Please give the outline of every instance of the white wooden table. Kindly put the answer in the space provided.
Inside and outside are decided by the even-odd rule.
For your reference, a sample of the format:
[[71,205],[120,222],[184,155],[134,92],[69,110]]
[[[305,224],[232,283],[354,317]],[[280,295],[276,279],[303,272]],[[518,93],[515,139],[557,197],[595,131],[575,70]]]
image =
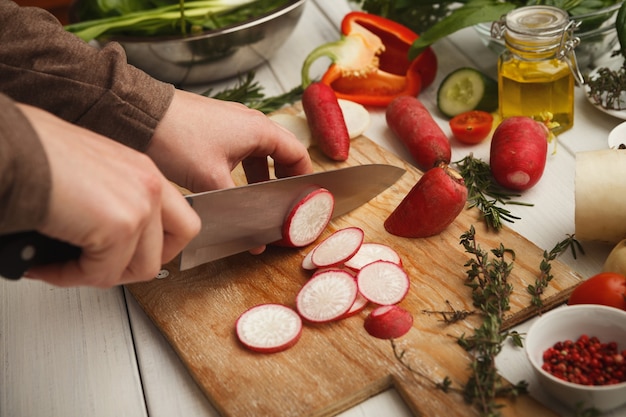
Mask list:
[[[103,290],[87,288],[62,289],[26,280],[16,282],[0,281],[0,417],[164,416],[214,416],[218,414],[197,387],[169,345],[129,294],[122,288]],[[568,234],[574,233],[574,164],[576,152],[605,148],[608,132],[622,121],[595,110],[578,88],[574,129],[560,136],[556,155],[550,155],[542,181],[522,197],[523,201],[535,203],[533,207],[512,207],[513,212],[523,218],[510,226],[543,249],[550,249]],[[256,70],[257,78],[269,96],[283,92],[300,83],[300,67],[306,55],[317,45],[338,39],[338,25],[351,6],[344,0],[309,0],[302,18],[295,31],[269,62]],[[481,42],[472,29],[467,29],[437,43],[435,48],[439,61],[439,70],[434,85],[423,91],[420,97],[434,111],[436,85],[453,69],[463,66],[473,66],[495,76],[496,57]],[[524,379],[530,382],[532,395],[563,415],[572,415],[544,395],[538,388],[522,350],[507,346],[497,362],[501,373],[512,382]],[[345,412],[341,416],[411,416],[396,391],[389,390]],[[560,258],[585,277],[598,273],[611,246],[585,244],[586,255],[574,261],[568,254]],[[409,155],[387,129],[382,110],[372,110],[372,123],[365,136],[408,161]],[[458,160],[471,151],[478,157],[488,158],[488,145],[469,148],[454,144],[453,160]],[[328,62],[320,61],[313,69],[316,76],[321,74]],[[216,91],[235,82],[231,80],[210,86]],[[615,417],[626,415],[624,408],[608,414]],[[449,133],[447,120],[437,118],[444,130]],[[524,331],[530,323],[525,323],[517,330]]]

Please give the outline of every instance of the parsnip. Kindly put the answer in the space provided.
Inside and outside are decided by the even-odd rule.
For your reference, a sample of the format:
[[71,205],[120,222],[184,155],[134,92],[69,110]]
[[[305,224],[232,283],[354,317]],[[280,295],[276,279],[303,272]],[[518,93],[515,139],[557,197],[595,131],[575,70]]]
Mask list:
[[575,234],[577,239],[583,241],[596,241],[615,244],[626,237],[626,151],[617,149],[608,149],[593,151],[579,152],[576,157],[575,180]]

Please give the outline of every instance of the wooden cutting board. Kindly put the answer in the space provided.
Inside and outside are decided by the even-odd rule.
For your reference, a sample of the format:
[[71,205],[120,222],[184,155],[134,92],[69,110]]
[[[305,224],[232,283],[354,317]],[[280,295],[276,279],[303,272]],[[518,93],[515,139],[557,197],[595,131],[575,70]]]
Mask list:
[[[295,308],[295,295],[311,275],[299,265],[308,248],[298,249],[270,247],[263,255],[255,256],[244,253],[180,272],[175,262],[164,267],[171,274],[166,278],[127,287],[171,344],[205,394],[223,416],[329,416],[339,413],[392,386],[396,388],[416,416],[464,416],[478,415],[458,394],[441,392],[425,379],[410,372],[395,359],[390,342],[370,337],[363,328],[363,320],[370,308],[357,315],[339,322],[320,325],[305,325],[301,339],[289,350],[273,354],[254,354],[239,345],[234,332],[235,321],[243,311],[260,303],[282,303]],[[333,221],[321,239],[338,229],[356,225],[364,230],[366,241],[386,243],[398,251],[411,280],[411,290],[401,305],[414,314],[414,328],[397,342],[415,370],[437,382],[448,376],[456,387],[462,386],[468,378],[469,354],[456,344],[456,338],[464,334],[471,335],[481,320],[477,315],[451,325],[444,324],[439,315],[424,312],[453,309],[472,310],[471,291],[464,283],[466,277],[464,264],[469,257],[459,242],[460,235],[475,225],[478,243],[485,249],[495,248],[502,243],[516,252],[516,260],[511,282],[515,286],[506,326],[511,326],[539,313],[531,307],[525,287],[534,282],[544,250],[507,228],[497,233],[487,231],[476,210],[465,210],[443,234],[425,239],[409,239],[392,236],[384,230],[383,221],[422,175],[417,169],[386,151],[365,137],[353,140],[349,160],[344,163],[332,162],[311,148],[316,171],[368,163],[385,163],[405,168],[407,172],[395,184],[365,205]],[[571,290],[582,278],[556,260],[552,270],[555,277],[544,297],[548,309],[565,301]],[[505,405],[503,416],[550,416],[555,415],[527,395]],[[243,171],[237,170],[236,177],[243,184]]]

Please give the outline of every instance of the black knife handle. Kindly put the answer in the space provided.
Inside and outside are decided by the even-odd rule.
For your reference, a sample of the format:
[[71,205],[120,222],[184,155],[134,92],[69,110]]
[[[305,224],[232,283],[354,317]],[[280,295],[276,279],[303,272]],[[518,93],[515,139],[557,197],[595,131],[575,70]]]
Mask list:
[[81,248],[70,244],[66,242],[51,238],[34,231],[28,231],[0,236],[0,276],[14,280],[21,278],[26,271],[34,266],[43,265],[77,259],[81,253]]

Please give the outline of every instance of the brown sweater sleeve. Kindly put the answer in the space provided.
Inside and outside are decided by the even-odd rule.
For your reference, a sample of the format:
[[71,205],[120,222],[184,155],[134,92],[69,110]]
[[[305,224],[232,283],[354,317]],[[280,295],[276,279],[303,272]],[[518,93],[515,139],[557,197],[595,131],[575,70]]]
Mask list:
[[0,151],[0,234],[36,228],[44,219],[47,213],[51,185],[50,170],[45,152],[36,133],[22,113],[8,97],[0,94]]
[[42,108],[70,122],[84,127],[119,141],[139,150],[144,150],[149,142],[156,126],[170,104],[174,90],[173,86],[156,80],[126,62],[125,53],[119,44],[109,44],[101,49],[95,48],[66,31],[52,15],[41,9],[17,6],[13,1],[0,0],[0,91],[17,101]]

